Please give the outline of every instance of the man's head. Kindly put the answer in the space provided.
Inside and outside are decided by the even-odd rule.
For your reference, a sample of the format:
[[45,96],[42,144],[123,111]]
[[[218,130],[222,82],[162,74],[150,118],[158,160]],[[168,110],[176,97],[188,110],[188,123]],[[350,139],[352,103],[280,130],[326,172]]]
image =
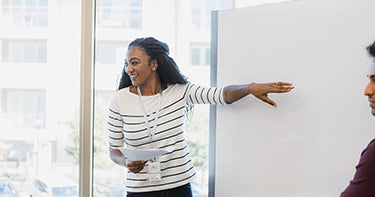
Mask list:
[[369,79],[369,82],[366,87],[364,91],[364,94],[367,96],[370,103],[371,111],[371,112],[375,117],[375,42],[372,43],[372,44],[367,47],[368,54],[373,58],[372,62],[367,75]]

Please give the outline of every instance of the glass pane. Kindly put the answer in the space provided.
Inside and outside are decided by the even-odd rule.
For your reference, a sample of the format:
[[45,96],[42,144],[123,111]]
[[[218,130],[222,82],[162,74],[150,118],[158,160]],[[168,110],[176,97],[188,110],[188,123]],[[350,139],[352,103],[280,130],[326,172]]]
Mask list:
[[97,24],[99,29],[102,28],[140,28],[141,24],[142,16],[140,12],[142,5],[142,1],[138,0],[98,0],[96,5],[98,6],[96,11],[97,15]]
[[205,62],[204,60],[205,64],[206,65],[210,65],[210,56],[211,58],[210,54],[210,50],[211,49],[207,48],[205,50]]
[[80,1],[38,0],[2,0],[0,4],[0,102],[0,196],[18,193],[18,196],[47,196],[78,196],[78,127],[80,72],[80,19]]
[[200,63],[200,49],[198,48],[192,48],[191,51],[191,61],[192,65],[199,65]]
[[[167,43],[170,49],[170,55],[178,64],[181,70],[189,79],[193,83],[205,86],[210,86],[210,66],[195,66],[193,64],[208,65],[210,58],[210,23],[212,10],[227,9],[235,7],[237,0],[188,0],[184,1],[178,0],[171,1],[159,0],[96,0],[96,43],[97,49],[95,55],[95,93],[94,136],[94,196],[123,196],[125,190],[127,169],[112,162],[109,156],[109,150],[107,124],[108,106],[110,99],[117,88],[123,68],[126,49],[128,43],[138,37],[151,36]],[[187,129],[185,133],[197,177],[192,184],[194,197],[206,197],[208,193],[208,180],[209,110],[209,105],[196,105],[193,110],[188,114]],[[256,1],[248,0],[239,0],[242,4]],[[202,43],[198,47],[194,43]]]
[[[98,6],[95,14],[97,18],[96,41],[97,49],[95,54],[96,58],[95,67],[95,112],[94,116],[95,122],[94,134],[95,138],[94,147],[94,196],[118,196],[125,193],[126,175],[127,169],[116,164],[109,159],[107,125],[107,113],[109,100],[116,90],[123,67],[126,49],[128,43],[138,37],[151,36],[167,43],[170,49],[170,56],[176,61],[183,72],[191,82],[204,86],[209,86],[210,71],[208,66],[192,66],[196,64],[208,65],[209,61],[209,49],[205,48],[210,45],[210,33],[206,27],[198,29],[191,25],[186,25],[186,21],[194,21],[195,27],[206,23],[210,18],[208,10],[213,10],[220,7],[220,0],[213,4],[206,1],[191,0],[187,1],[143,0],[123,0],[121,5],[126,4],[126,9],[122,11],[128,13],[128,17],[124,22],[125,26],[113,26],[118,18],[115,17],[119,9],[118,0],[96,0]],[[197,176],[192,184],[194,197],[208,197],[208,156],[209,132],[208,125],[209,105],[196,105],[188,115],[188,121],[186,135],[191,157]],[[204,43],[204,47],[194,48],[194,43]],[[102,12],[105,7],[108,12]],[[206,7],[210,4],[214,7]],[[163,21],[162,24],[156,21]]]

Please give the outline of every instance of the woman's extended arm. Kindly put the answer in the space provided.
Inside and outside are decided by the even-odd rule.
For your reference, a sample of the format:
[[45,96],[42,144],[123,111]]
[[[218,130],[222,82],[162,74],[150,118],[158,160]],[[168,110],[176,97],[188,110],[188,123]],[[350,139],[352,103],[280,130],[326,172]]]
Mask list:
[[262,83],[254,83],[253,81],[253,83],[241,85],[234,85],[226,86],[224,89],[224,100],[229,104],[233,103],[250,94],[251,94],[257,98],[275,107],[277,107],[277,106],[276,102],[275,102],[268,97],[268,93],[285,93],[291,91],[294,87],[291,83],[287,82]]

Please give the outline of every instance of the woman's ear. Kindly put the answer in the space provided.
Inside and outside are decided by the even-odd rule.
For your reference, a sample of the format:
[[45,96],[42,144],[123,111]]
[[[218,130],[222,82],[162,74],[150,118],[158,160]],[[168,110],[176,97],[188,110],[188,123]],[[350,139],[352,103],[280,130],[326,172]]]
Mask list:
[[153,72],[154,71],[156,71],[158,67],[157,61],[155,60],[156,59],[152,60],[151,64]]

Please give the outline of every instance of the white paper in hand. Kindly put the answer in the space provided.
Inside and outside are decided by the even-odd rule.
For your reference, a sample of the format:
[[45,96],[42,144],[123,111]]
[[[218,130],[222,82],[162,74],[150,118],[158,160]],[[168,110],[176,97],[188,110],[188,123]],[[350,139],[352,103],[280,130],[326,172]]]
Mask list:
[[172,148],[156,149],[131,149],[123,147],[119,147],[121,148],[118,148],[129,160],[134,161],[138,161],[142,160],[143,161],[147,161],[159,156],[161,156],[172,151]]

